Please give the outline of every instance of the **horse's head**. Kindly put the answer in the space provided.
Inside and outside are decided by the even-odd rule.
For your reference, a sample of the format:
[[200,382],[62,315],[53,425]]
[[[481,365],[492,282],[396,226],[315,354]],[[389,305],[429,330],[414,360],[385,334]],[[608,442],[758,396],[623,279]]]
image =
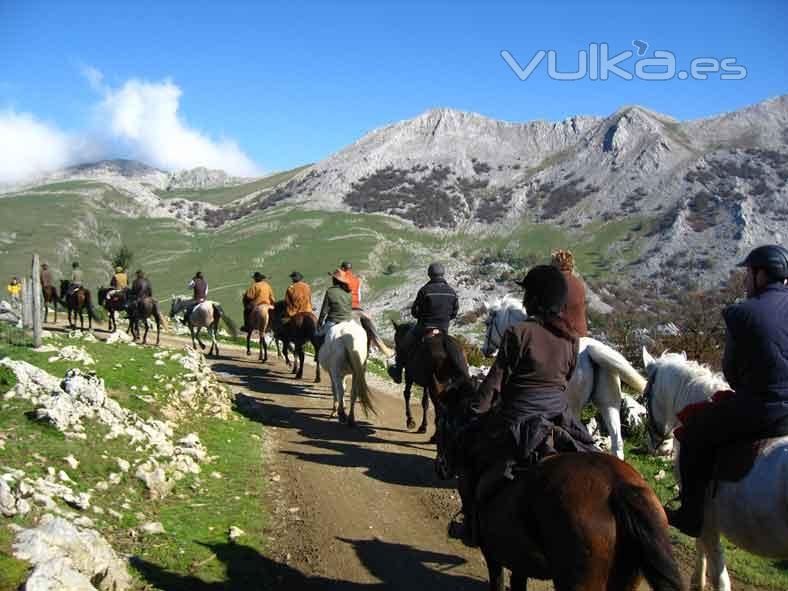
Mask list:
[[524,320],[528,316],[520,300],[512,296],[504,296],[506,297],[497,299],[490,303],[485,303],[484,306],[488,313],[485,323],[486,327],[484,344],[481,349],[483,354],[488,357],[495,355],[500,346],[503,335],[508,328],[513,325]]
[[394,336],[395,348],[399,348],[403,338],[414,326],[414,322],[406,322],[398,323],[393,320],[391,320],[392,325],[394,329]]
[[60,282],[60,290],[62,294],[66,293],[69,287],[70,283],[70,281],[66,279],[62,279]]
[[688,360],[685,353],[675,353],[665,352],[658,358],[652,357],[644,346],[643,351],[643,361],[647,376],[647,382],[643,397],[648,414],[647,423],[649,450],[653,453],[662,454],[669,450],[672,442],[671,435],[680,422],[677,415],[686,405],[707,399],[717,391],[729,388],[721,377],[716,375],[708,368],[694,361]]
[[476,416],[471,407],[477,387],[476,381],[464,379],[444,390],[436,403],[437,408],[436,439],[437,444],[436,451],[435,467],[438,477],[442,479],[452,478],[458,473],[462,459],[462,436],[468,424]]
[[178,296],[173,294],[171,298],[171,307],[169,315],[171,319],[182,309],[183,305],[183,296]]

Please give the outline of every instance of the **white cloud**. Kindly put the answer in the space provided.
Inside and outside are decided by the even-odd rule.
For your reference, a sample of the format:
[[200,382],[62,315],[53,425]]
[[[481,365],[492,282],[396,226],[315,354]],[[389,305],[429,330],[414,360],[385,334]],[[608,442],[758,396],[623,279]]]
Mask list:
[[72,163],[78,149],[78,143],[56,128],[38,120],[30,113],[18,113],[11,109],[0,110],[0,183],[14,183],[57,169]]
[[178,112],[182,90],[171,81],[153,82],[131,79],[116,88],[107,85],[101,72],[89,65],[80,65],[81,71],[93,90],[102,96],[94,108],[94,121],[86,123],[84,132],[68,134],[28,113],[0,109],[0,183],[16,183],[74,164],[110,158],[131,158],[167,170],[187,169],[200,166],[223,170],[235,176],[254,176],[262,174],[261,169],[230,139],[215,139],[187,125]]
[[[181,89],[171,81],[151,82],[131,79],[116,89],[105,87],[103,99],[96,109],[99,128],[105,130],[114,142],[118,142],[128,151],[129,156],[168,170],[175,170],[202,166],[221,169],[238,176],[253,176],[261,173],[259,167],[231,140],[214,140],[187,125],[178,114]],[[92,73],[87,75],[92,84],[100,85],[102,80],[99,73],[91,68]]]

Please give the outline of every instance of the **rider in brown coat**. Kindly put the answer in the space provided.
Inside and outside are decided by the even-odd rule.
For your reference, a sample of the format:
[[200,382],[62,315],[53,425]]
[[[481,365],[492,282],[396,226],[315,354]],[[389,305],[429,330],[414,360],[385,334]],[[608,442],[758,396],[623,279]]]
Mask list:
[[562,272],[567,283],[568,291],[566,305],[561,315],[572,328],[579,338],[588,336],[586,309],[586,294],[584,284],[580,278],[574,274],[574,257],[570,250],[558,250],[552,254],[552,264]]

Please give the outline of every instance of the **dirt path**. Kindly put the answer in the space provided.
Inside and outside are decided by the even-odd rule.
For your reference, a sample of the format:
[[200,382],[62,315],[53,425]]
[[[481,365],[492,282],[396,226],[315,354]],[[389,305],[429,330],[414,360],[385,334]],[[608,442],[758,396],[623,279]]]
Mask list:
[[[306,381],[296,382],[290,378],[287,368],[278,361],[264,365],[234,359],[216,361],[212,366],[224,382],[235,391],[251,397],[245,401],[250,414],[260,416],[272,438],[273,448],[270,460],[272,513],[270,528],[275,554],[271,556],[277,588],[349,590],[362,589],[486,589],[486,569],[479,552],[447,537],[445,526],[460,505],[450,483],[438,482],[433,471],[434,446],[425,444],[427,436],[408,432],[404,428],[404,412],[401,398],[375,389],[376,414],[353,430],[329,417],[331,406],[329,385],[311,383],[315,369],[306,367]],[[534,583],[533,589],[551,588]]]

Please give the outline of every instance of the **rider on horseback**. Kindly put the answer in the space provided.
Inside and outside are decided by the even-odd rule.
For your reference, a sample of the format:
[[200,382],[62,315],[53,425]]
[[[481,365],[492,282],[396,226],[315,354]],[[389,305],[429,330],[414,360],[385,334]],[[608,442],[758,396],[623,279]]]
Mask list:
[[354,274],[352,270],[352,263],[349,261],[342,261],[340,269],[344,272],[348,282],[352,299],[352,311],[353,319],[357,320],[365,330],[367,334],[369,344],[381,345],[382,341],[371,317],[366,314],[361,306],[361,278]]
[[207,281],[205,280],[201,271],[197,271],[187,286],[194,291],[191,299],[184,302],[185,308],[185,317],[189,316],[195,307],[204,302],[207,298],[208,286]]
[[40,278],[41,287],[44,289],[50,288],[54,286],[54,283],[52,274],[48,267],[48,264],[45,263],[41,265]]
[[339,323],[353,320],[352,298],[350,281],[346,273],[342,269],[338,269],[329,275],[332,277],[332,286],[327,289],[321,307],[318,322],[318,326],[319,334],[325,335],[332,326]]
[[117,266],[113,275],[110,280],[110,287],[112,288],[106,295],[106,299],[120,298],[128,288],[128,277],[123,267]]
[[83,277],[83,273],[77,261],[72,262],[72,271],[70,279],[69,287],[67,291],[67,296],[73,295],[76,291],[82,287]]
[[740,265],[746,267],[746,300],[725,308],[722,313],[727,329],[727,335],[723,359],[724,376],[735,394],[697,408],[686,420],[676,436],[680,443],[679,466],[681,477],[681,507],[676,510],[666,509],[670,524],[693,537],[699,536],[703,525],[703,506],[707,488],[713,474],[715,449],[738,440],[764,438],[788,432],[788,358],[784,353],[788,348],[788,250],[778,245],[765,245],[753,249]]
[[283,323],[287,323],[289,319],[300,313],[313,313],[311,287],[303,280],[303,275],[297,271],[293,271],[290,275],[292,282],[285,293]]
[[253,273],[253,283],[246,291],[243,296],[242,301],[244,309],[244,324],[241,328],[242,331],[248,331],[249,321],[249,317],[251,313],[256,307],[264,304],[274,306],[275,304],[275,297],[272,289],[270,285],[266,280],[266,276],[259,272]]
[[588,336],[585,296],[585,287],[582,280],[574,273],[574,256],[570,250],[558,250],[552,253],[552,265],[558,268],[564,276],[568,286],[567,301],[561,315],[572,328],[579,338]]
[[[458,299],[456,293],[447,283],[445,277],[445,268],[441,263],[435,262],[429,265],[427,273],[430,279],[419,291],[411,309],[412,316],[417,319],[417,323],[404,337],[401,345],[397,350],[396,363],[388,368],[388,375],[399,385],[402,381],[402,373],[412,348],[418,343],[428,329],[436,329],[447,335],[450,320],[456,318],[459,307]],[[465,363],[456,357],[462,353],[455,351],[455,347],[450,346],[448,351],[458,368],[465,368]],[[449,339],[445,340],[450,343]]]
[[[507,329],[494,363],[477,394],[476,413],[484,415],[466,434],[466,449],[471,459],[460,483],[466,537],[469,523],[473,531],[477,503],[486,501],[508,479],[514,478],[510,468],[517,463],[533,463],[559,449],[594,451],[593,441],[582,423],[570,413],[565,390],[576,365],[578,352],[578,338],[568,323],[560,315],[566,303],[568,287],[565,278],[555,266],[540,265],[531,269],[521,284],[525,289],[525,304],[529,314],[528,319]],[[495,397],[497,404],[490,413]]]

